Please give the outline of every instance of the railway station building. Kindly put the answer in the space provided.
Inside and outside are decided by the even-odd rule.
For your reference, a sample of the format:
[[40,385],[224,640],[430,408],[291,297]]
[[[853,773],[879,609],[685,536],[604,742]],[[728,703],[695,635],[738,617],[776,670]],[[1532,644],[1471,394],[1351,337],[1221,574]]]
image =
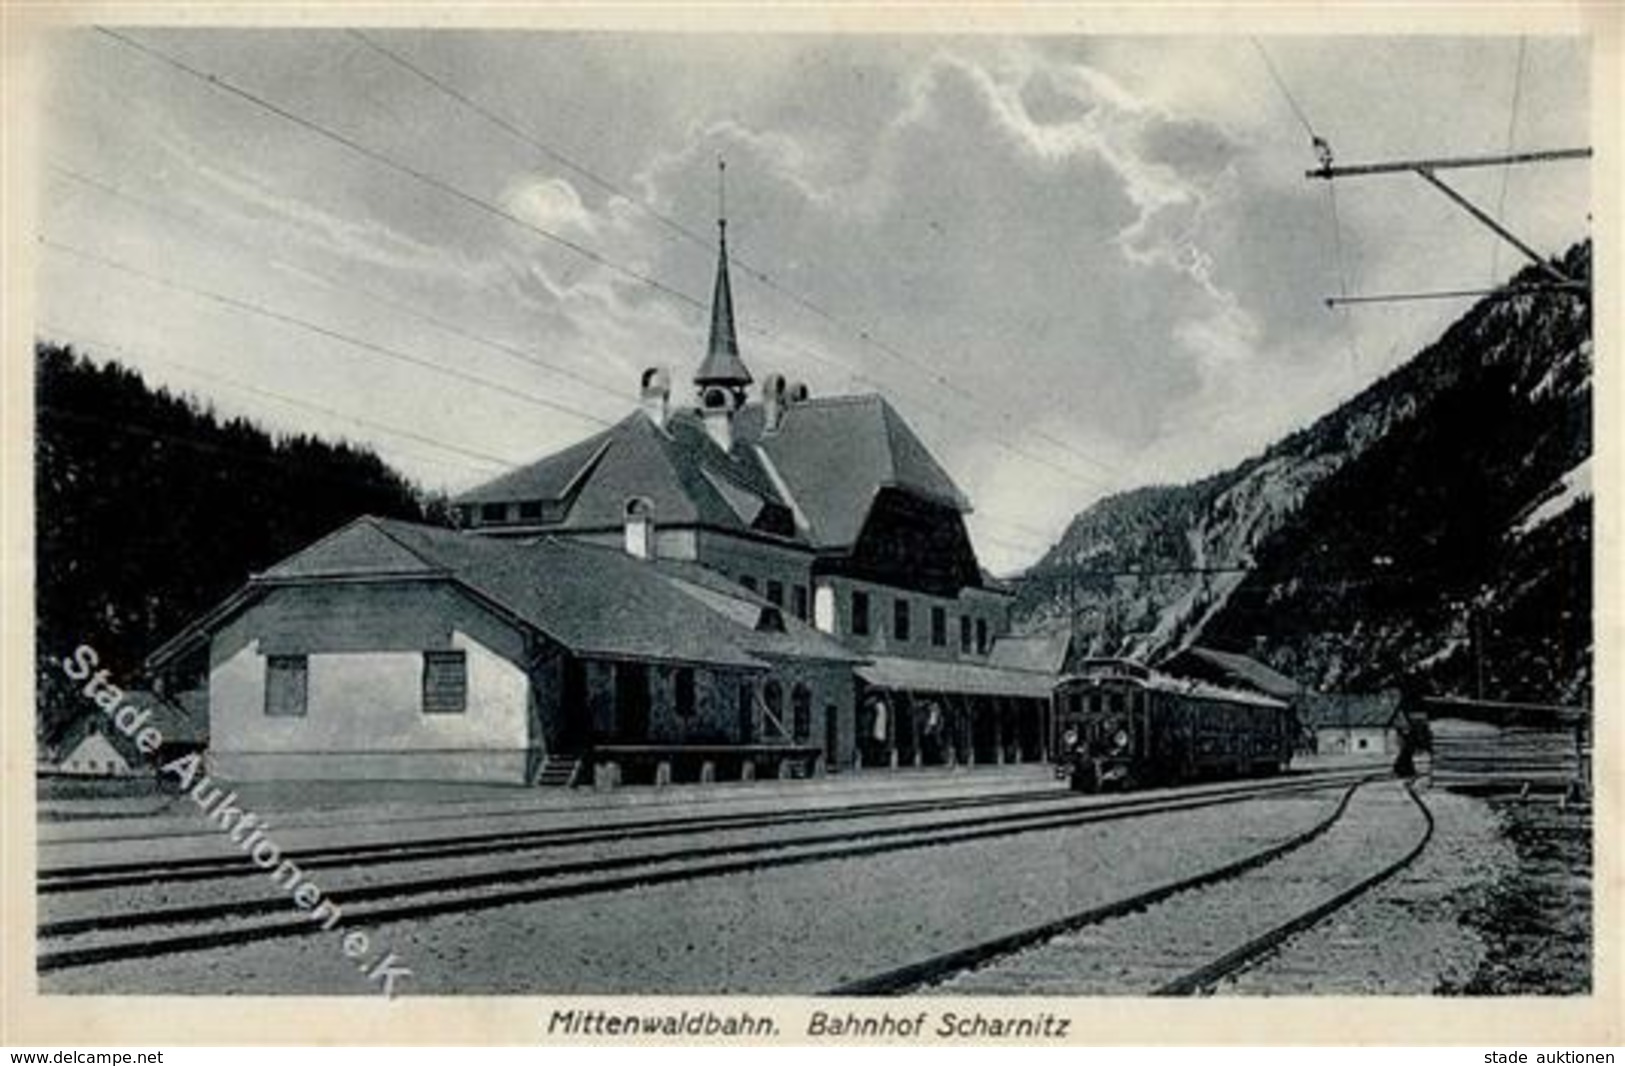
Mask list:
[[235,597],[155,652],[148,667],[207,677],[214,770],[223,777],[423,778],[555,783],[700,780],[883,767],[996,763],[1046,758],[1051,693],[1066,653],[1040,639],[1009,636],[1010,594],[982,572],[964,523],[971,504],[893,406],[879,394],[821,397],[775,373],[756,383],[737,346],[724,224],[719,245],[709,340],[686,402],[665,367],[649,367],[635,383],[636,407],[611,428],[472,489],[455,500],[456,531],[364,517],[252,579]]

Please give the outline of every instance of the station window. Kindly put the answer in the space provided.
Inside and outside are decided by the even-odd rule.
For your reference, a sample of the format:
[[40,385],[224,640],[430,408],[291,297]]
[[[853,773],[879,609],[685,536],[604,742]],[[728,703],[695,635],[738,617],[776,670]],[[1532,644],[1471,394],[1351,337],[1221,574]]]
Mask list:
[[972,648],[972,619],[966,615],[961,615],[959,619],[960,627],[960,649],[962,653],[969,653]]
[[798,619],[805,621],[809,619],[809,594],[806,586],[798,584],[792,587],[792,605],[793,613]]
[[307,712],[308,688],[308,658],[303,655],[274,655],[268,657],[265,686],[265,714],[269,716],[284,716],[303,717]]
[[811,739],[812,725],[811,707],[812,703],[812,695],[810,690],[805,684],[797,684],[792,691],[792,729],[795,742],[804,743]]
[[989,649],[989,637],[988,624],[986,618],[977,618],[976,623],[976,647],[979,654],[986,654]]
[[543,505],[541,501],[524,501],[519,504],[519,519],[537,521],[543,517]]
[[427,651],[423,657],[422,690],[422,707],[425,714],[462,714],[467,708],[467,676],[466,653],[460,651]]
[[931,610],[931,642],[933,646],[942,647],[947,645],[947,617],[945,608],[941,606],[933,606]]
[[674,677],[674,709],[677,716],[686,719],[694,716],[696,709],[696,690],[694,669],[687,667],[681,667],[676,670]]
[[911,619],[910,614],[910,602],[906,599],[899,597],[894,602],[893,636],[896,641],[903,642],[910,640]]
[[769,579],[766,584],[766,598],[773,604],[780,607],[784,606],[784,587],[781,581]]
[[851,600],[851,634],[865,636],[870,633],[869,604],[869,596],[867,592],[854,589]]
[[480,506],[480,518],[482,523],[500,523],[506,521],[507,515],[507,505],[503,503],[487,503]]

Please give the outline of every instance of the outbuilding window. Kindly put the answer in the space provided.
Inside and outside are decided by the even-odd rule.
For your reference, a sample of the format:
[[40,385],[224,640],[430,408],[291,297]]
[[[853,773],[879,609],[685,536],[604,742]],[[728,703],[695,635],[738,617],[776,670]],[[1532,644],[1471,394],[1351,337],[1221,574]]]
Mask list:
[[792,587],[792,603],[794,616],[803,621],[807,621],[809,617],[809,595],[806,586],[798,584]]
[[422,681],[422,711],[427,714],[460,714],[465,712],[467,700],[467,678],[466,655],[463,651],[425,651]]
[[780,607],[784,607],[784,584],[778,580],[769,579],[766,584],[766,597],[771,604]]
[[302,717],[307,713],[308,685],[308,658],[303,655],[274,655],[268,657],[265,687],[265,714],[269,716]]
[[501,523],[507,521],[507,503],[487,503],[480,506],[480,517],[482,523]]
[[978,654],[986,654],[989,650],[989,638],[988,625],[985,618],[977,618],[976,623],[976,645]]
[[897,598],[894,602],[893,636],[896,641],[905,642],[910,639],[910,602],[903,598]]
[[931,610],[931,642],[933,646],[942,647],[947,645],[947,617],[945,608],[941,606],[933,606]]
[[960,627],[960,649],[962,653],[969,653],[972,648],[972,619],[967,615],[961,615],[959,619]]

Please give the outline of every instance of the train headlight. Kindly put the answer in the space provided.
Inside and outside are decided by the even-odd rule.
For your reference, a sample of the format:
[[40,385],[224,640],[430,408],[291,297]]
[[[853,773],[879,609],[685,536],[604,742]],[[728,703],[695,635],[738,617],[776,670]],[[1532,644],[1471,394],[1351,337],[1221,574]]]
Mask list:
[[1127,749],[1129,745],[1130,739],[1128,732],[1123,729],[1119,729],[1113,736],[1112,740],[1113,746],[1115,751],[1123,751]]

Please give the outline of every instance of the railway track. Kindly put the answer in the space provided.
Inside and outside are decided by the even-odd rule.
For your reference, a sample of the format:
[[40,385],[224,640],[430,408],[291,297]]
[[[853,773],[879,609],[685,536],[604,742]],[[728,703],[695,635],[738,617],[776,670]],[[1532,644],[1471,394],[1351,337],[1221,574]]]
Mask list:
[[[921,848],[1061,829],[1337,787],[1351,776],[1341,774],[1238,784],[1191,794],[1130,797],[1057,811],[1043,809],[913,825],[872,825],[788,838],[745,841],[499,869],[479,870],[357,885],[327,893],[343,909],[345,927],[375,925],[535,901],[564,898]],[[285,894],[144,909],[121,906],[41,922],[37,968],[40,972],[308,934],[321,928],[292,907]],[[782,823],[751,821],[746,828],[774,827]],[[362,862],[372,861],[373,851],[362,852]],[[606,839],[625,839],[615,830]]]
[[[1025,805],[1078,805],[1079,797],[1068,790],[1050,792],[1017,791],[980,796],[876,802],[844,807],[728,815],[709,815],[629,821],[607,825],[511,830],[424,839],[286,849],[282,855],[308,870],[428,860],[687,835],[702,832],[764,828]],[[242,854],[204,857],[41,867],[37,877],[37,892],[44,895],[150,883],[208,880],[261,876],[265,873]],[[1282,785],[1357,776],[1357,770],[1277,779]],[[1230,790],[1254,788],[1253,782],[1207,787],[1202,794],[1218,795]],[[1143,798],[1128,797],[1091,805],[1100,810],[1144,802]]]
[[[1364,781],[1351,784],[1328,817],[1295,837],[1222,866],[1102,905],[869,977],[843,983],[825,994],[845,996],[892,996],[933,988],[969,994],[1145,994],[1166,996],[1198,994],[1211,989],[1406,868],[1423,853],[1434,832],[1433,816],[1410,782],[1404,786],[1407,799],[1421,815],[1422,831],[1405,852],[1373,872],[1320,892],[1311,871],[1346,842],[1333,845],[1326,838],[1345,818]],[[1312,902],[1299,902],[1286,919],[1259,928],[1259,922],[1240,922],[1248,931],[1215,954],[1212,942],[1241,915],[1267,905],[1269,887],[1307,871],[1311,874],[1292,884],[1313,896]],[[1298,870],[1280,869],[1291,856]]]

